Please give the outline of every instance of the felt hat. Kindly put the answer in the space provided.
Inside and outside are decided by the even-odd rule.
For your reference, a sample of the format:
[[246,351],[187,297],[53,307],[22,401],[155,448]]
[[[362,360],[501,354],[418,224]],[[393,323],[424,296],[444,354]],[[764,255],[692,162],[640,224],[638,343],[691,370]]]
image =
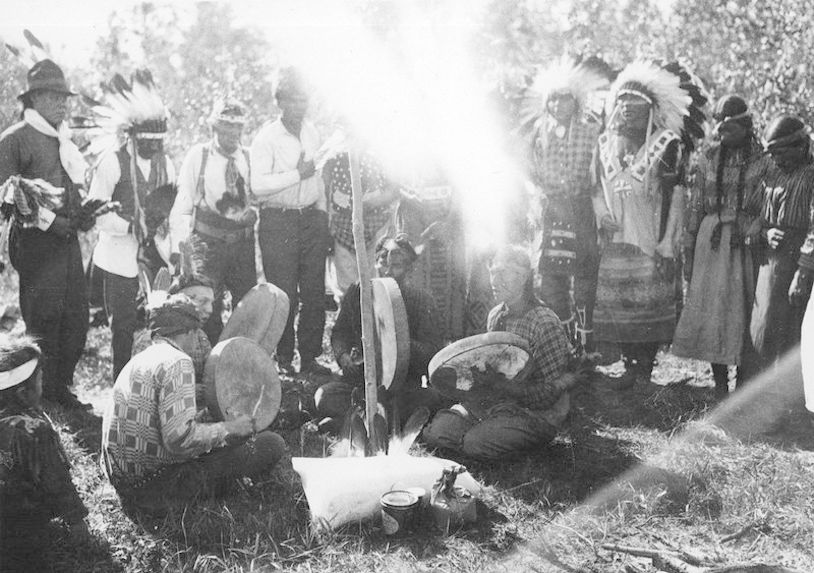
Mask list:
[[227,97],[217,102],[214,107],[212,114],[209,119],[210,124],[224,123],[243,126],[247,120],[247,114],[245,106],[241,102],[236,99],[231,97]]
[[19,95],[17,99],[21,99],[38,90],[49,90],[71,96],[78,95],[70,89],[66,81],[64,73],[58,65],[48,58],[35,63],[29,70],[27,74],[27,90]]

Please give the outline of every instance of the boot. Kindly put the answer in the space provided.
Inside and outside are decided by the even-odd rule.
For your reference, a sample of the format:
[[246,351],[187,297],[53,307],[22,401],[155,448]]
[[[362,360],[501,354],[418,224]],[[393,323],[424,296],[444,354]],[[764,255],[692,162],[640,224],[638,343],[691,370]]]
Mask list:
[[725,399],[728,395],[729,391],[728,385],[729,383],[728,366],[723,364],[718,364],[712,363],[711,367],[715,384],[715,398],[719,400]]

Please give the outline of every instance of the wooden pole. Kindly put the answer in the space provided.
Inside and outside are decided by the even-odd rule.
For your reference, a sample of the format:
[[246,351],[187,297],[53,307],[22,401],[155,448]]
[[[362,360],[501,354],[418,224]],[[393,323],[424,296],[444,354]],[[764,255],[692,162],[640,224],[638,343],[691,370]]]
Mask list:
[[364,227],[359,155],[356,150],[351,150],[349,156],[352,197],[352,228],[360,285],[360,289],[362,328],[362,347],[364,361],[366,414],[369,443],[373,444],[377,443],[376,429],[374,419],[377,412],[377,382],[376,357],[372,291],[372,286],[365,239]]

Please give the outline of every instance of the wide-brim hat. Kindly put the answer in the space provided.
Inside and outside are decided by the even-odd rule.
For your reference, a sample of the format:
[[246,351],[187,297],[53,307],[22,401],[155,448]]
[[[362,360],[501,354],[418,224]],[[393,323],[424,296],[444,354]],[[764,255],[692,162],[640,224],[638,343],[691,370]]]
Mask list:
[[38,90],[49,90],[71,96],[78,95],[71,90],[67,83],[63,72],[59,66],[50,59],[44,59],[34,64],[27,74],[27,90],[19,95],[17,99],[21,99]]

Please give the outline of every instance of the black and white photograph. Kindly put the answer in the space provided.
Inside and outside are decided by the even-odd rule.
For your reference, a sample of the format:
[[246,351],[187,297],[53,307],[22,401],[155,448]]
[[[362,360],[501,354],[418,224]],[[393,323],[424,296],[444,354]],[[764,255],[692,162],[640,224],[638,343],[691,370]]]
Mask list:
[[798,0],[4,0],[0,32],[0,573],[538,572],[543,573],[807,573],[814,565],[814,2]]

